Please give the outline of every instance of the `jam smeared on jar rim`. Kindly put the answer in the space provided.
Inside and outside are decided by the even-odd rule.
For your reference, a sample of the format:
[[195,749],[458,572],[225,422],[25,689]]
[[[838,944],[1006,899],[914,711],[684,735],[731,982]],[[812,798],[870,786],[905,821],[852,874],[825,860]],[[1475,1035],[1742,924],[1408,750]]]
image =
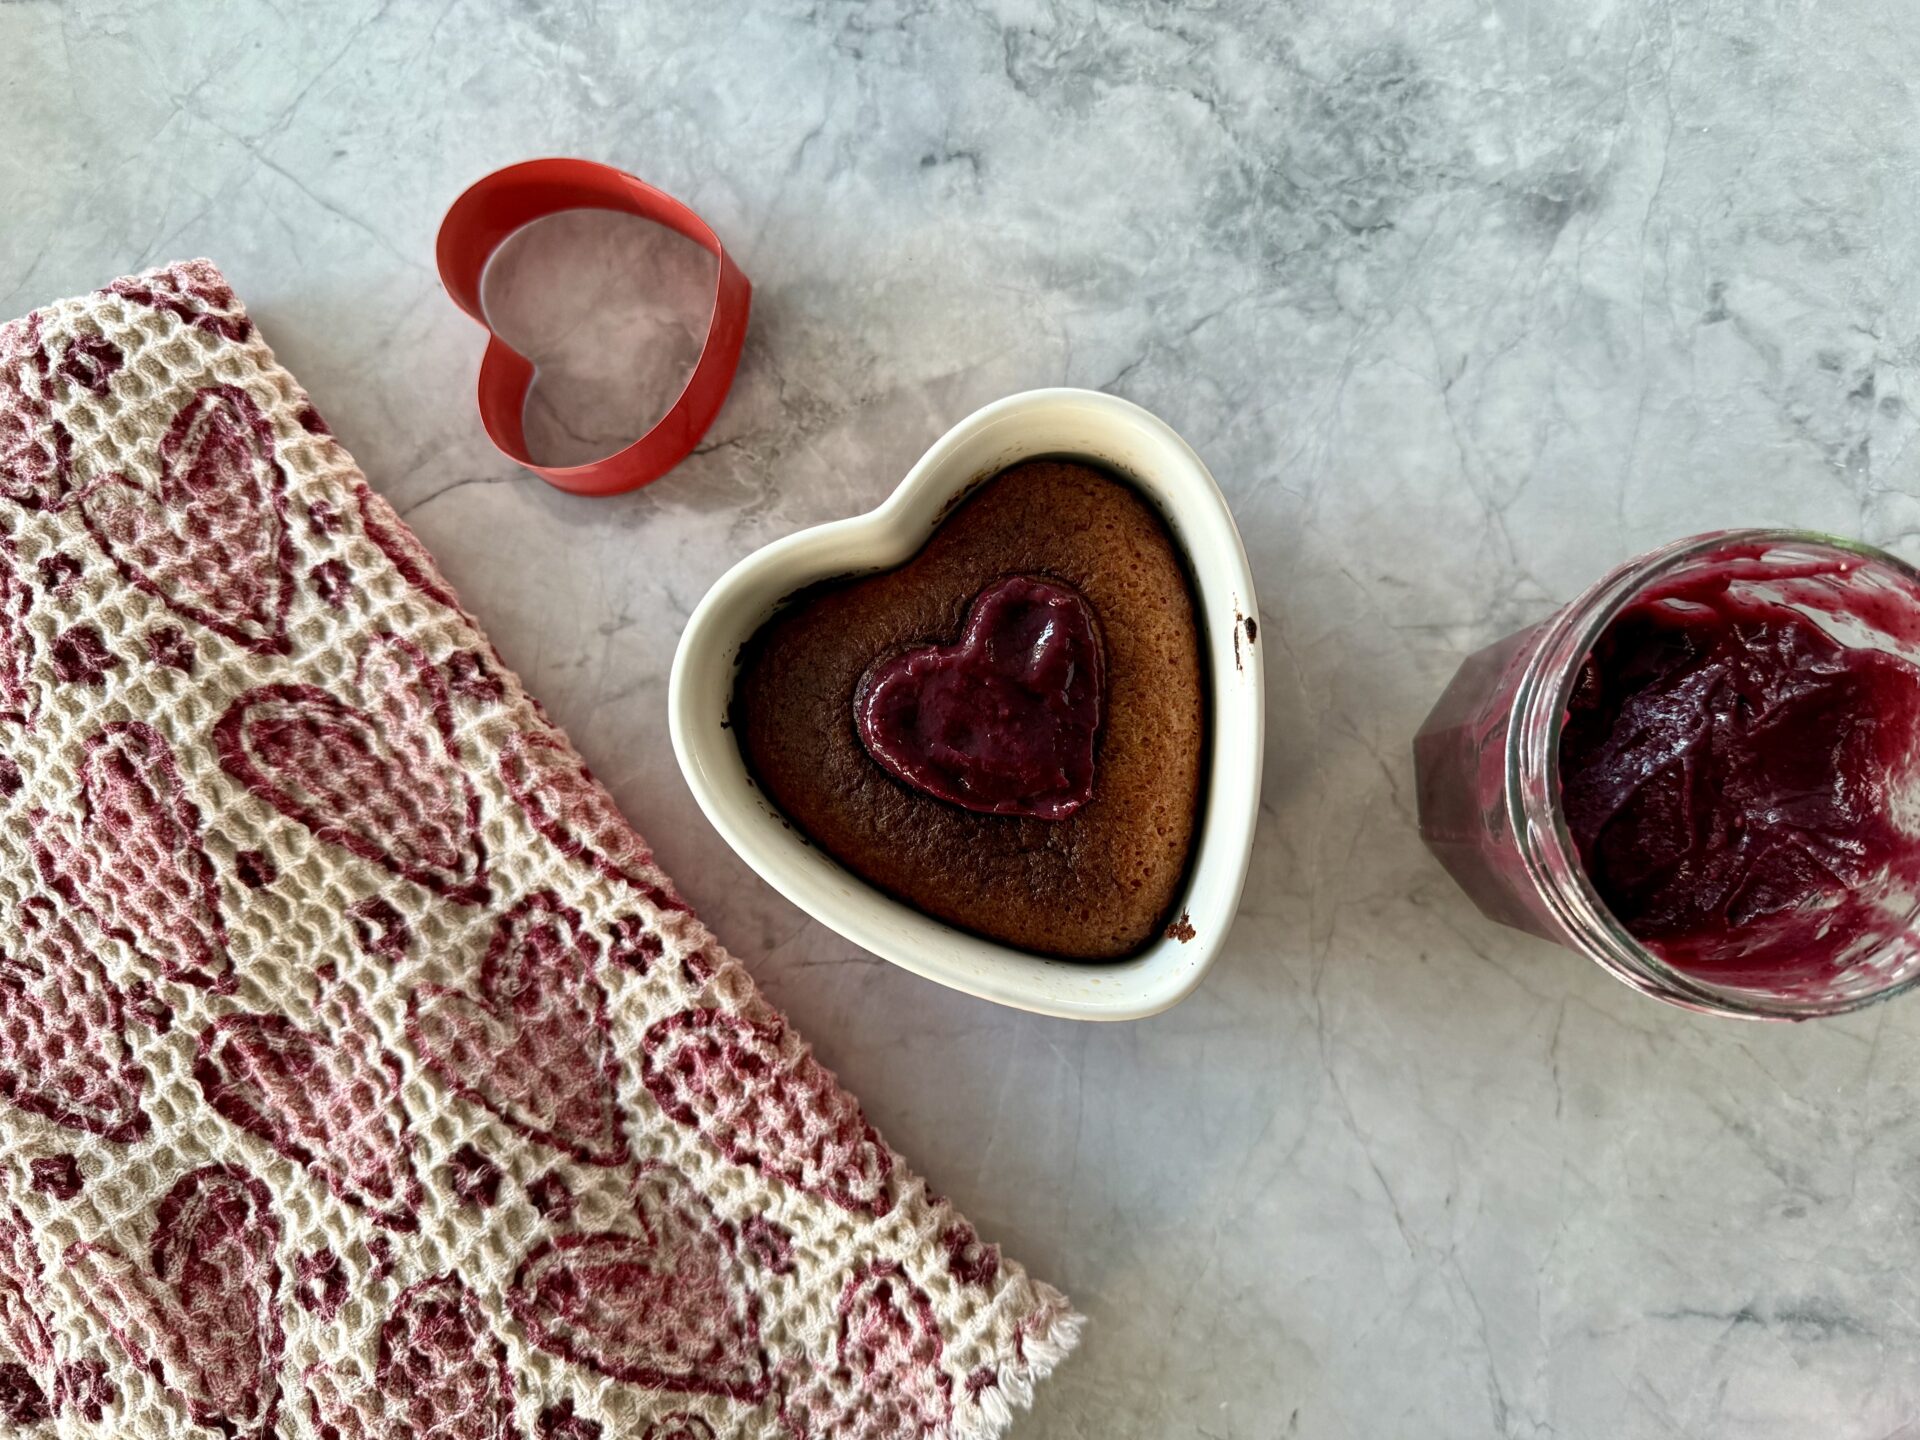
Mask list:
[[1104,660],[1095,612],[1082,595],[1059,581],[1015,575],[997,582],[974,597],[958,644],[912,650],[874,664],[857,687],[854,709],[859,737],[874,760],[899,780],[944,801],[981,813],[1066,820],[1092,798],[1096,742],[1104,707]]
[[1920,597],[1834,584],[1855,567],[1829,559],[1789,568],[1759,565],[1760,551],[1734,549],[1709,568],[1643,592],[1610,623],[1577,675],[1559,750],[1563,813],[1588,876],[1613,915],[1641,942],[1676,968],[1710,981],[1786,992],[1821,986],[1910,923],[1920,894],[1920,668],[1885,647],[1920,644]]

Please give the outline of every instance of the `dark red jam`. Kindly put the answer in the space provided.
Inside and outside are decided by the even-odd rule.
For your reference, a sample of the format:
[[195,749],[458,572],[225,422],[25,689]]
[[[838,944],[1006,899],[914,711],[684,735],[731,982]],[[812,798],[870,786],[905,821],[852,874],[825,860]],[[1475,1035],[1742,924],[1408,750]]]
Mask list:
[[1674,581],[1638,598],[1610,623],[1577,675],[1559,748],[1562,810],[1588,877],[1609,909],[1634,937],[1677,968],[1717,982],[1782,990],[1819,983],[1910,922],[1920,870],[1920,813],[1915,810],[1920,760],[1920,671],[1888,647],[1911,642],[1912,610],[1880,613],[1829,584],[1836,565],[1780,576],[1745,572],[1737,555],[1728,564]]
[[977,812],[1055,820],[1069,818],[1092,797],[1096,740],[1103,716],[1104,665],[1099,632],[1092,607],[1077,591],[1057,581],[1016,575],[988,587],[973,600],[958,644],[911,650],[875,664],[864,677],[854,700],[858,734],[871,757],[896,778],[942,800]]

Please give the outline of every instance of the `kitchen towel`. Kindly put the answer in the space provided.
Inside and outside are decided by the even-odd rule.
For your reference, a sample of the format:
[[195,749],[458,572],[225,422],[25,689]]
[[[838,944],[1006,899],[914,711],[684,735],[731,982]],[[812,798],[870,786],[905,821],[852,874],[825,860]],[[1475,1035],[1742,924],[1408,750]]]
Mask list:
[[293,1435],[354,1440],[698,1440],[996,1436],[1076,1338],[1078,1316],[976,1233],[881,1141],[860,1108],[694,916],[560,731],[522,689],[396,513],[373,492],[212,264],[194,260],[128,278],[0,327],[0,1417],[25,1436]]

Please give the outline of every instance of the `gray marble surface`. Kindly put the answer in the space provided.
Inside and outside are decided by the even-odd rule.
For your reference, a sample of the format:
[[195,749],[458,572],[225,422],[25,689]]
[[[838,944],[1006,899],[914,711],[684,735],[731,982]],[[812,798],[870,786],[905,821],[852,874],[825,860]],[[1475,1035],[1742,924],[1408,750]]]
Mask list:
[[[1717,524],[1781,522],[1868,536],[1920,557],[1919,26],[1900,0],[1240,0],[1094,5],[1078,0],[761,0],[183,6],[0,2],[0,312],[11,314],[150,262],[205,253],[223,264],[272,342],[719,929],[861,1095],[881,1128],[994,1237],[1074,1295],[1093,1323],[1020,1432],[1031,1437],[1888,1437],[1920,1434],[1920,1000],[1800,1029],[1695,1019],[1640,999],[1572,957],[1484,923],[1423,852],[1410,819],[1409,736],[1459,658],[1652,543]],[[857,953],[761,886],[700,819],[663,733],[667,663],[688,610],[730,562],[783,533],[872,505],[942,428],[992,397],[1051,383],[1107,388],[1155,409],[1191,439],[1230,493],[1257,567],[1272,693],[1263,831],[1233,945],[1197,996],[1157,1020],[1105,1029],[1020,1016],[942,991]],[[436,221],[462,185],[499,164],[546,152],[613,160],[696,204],[757,282],[755,319],[736,393],[702,452],[651,490],[610,503],[563,498],[489,450],[469,399],[480,333],[445,300],[430,264]],[[521,244],[493,278],[502,322],[549,360],[533,426],[546,454],[593,454],[644,423],[700,318],[700,258],[603,223],[563,222]],[[598,288],[553,299],[560,272]]]

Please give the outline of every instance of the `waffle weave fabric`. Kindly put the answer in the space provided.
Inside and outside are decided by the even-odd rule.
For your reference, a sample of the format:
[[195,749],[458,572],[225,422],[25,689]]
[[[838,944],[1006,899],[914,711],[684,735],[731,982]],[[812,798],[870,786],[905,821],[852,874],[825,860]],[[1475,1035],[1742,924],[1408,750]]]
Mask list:
[[849,1096],[688,909],[570,745],[508,671],[398,516],[374,493],[208,261],[133,276],[0,328],[0,1434],[39,1436],[278,1435],[364,1440],[722,1440],[996,1436],[1073,1342],[1079,1323],[1061,1296],[998,1255],[886,1147]]

